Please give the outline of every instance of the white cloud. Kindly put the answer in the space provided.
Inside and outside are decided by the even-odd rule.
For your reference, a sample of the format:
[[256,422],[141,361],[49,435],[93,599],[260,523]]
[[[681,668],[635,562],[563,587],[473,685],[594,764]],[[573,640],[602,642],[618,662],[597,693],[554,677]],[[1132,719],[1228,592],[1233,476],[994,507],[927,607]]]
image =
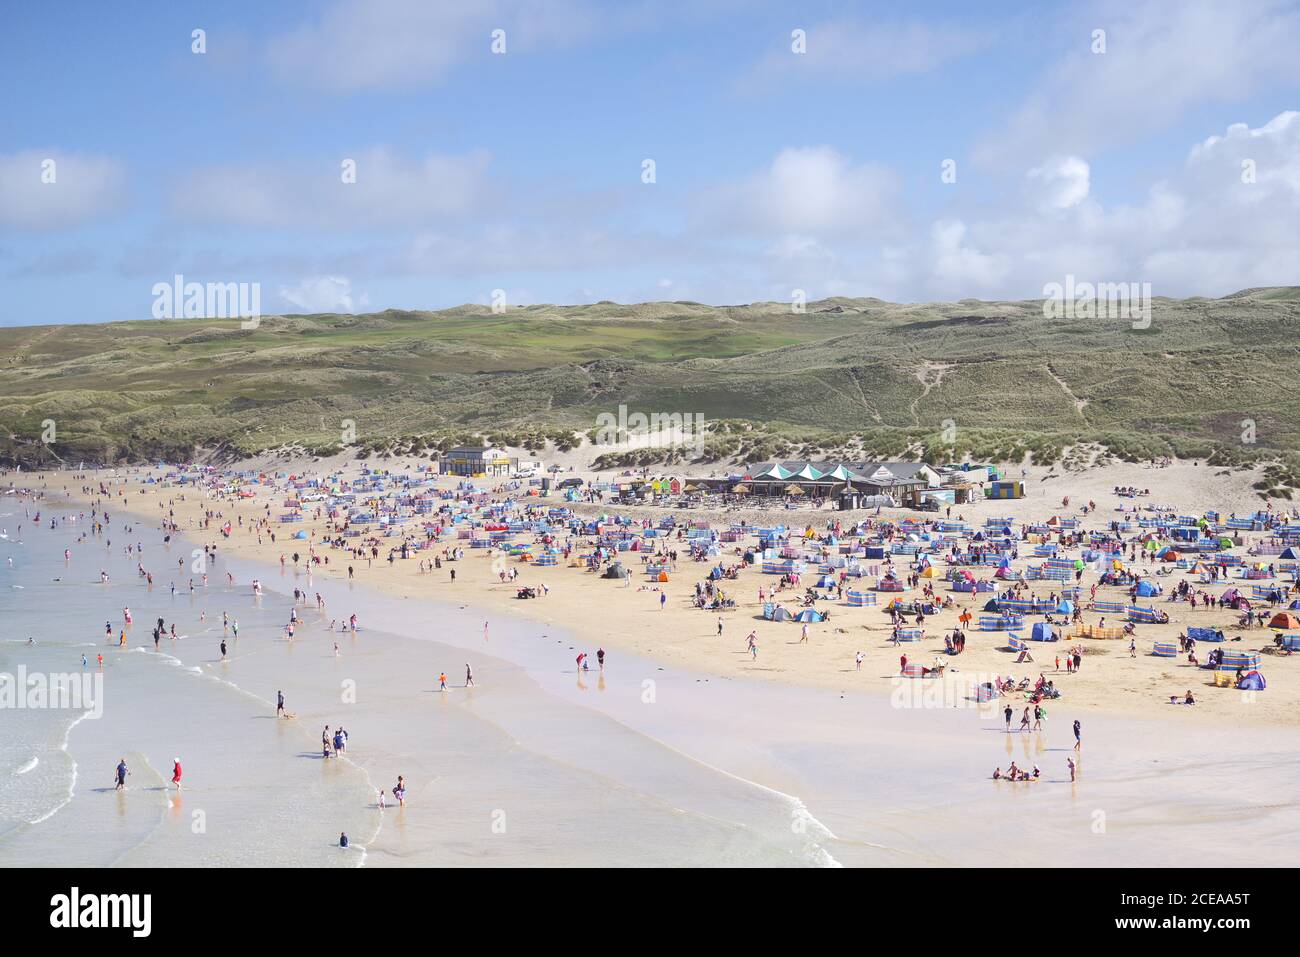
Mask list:
[[967,24],[932,22],[861,22],[849,19],[837,19],[806,27],[806,53],[796,53],[791,49],[792,40],[785,36],[782,48],[762,57],[743,82],[760,84],[778,78],[784,80],[802,75],[823,77],[827,75],[874,80],[925,74],[985,48],[992,40],[991,32],[973,29]]
[[1088,197],[1090,186],[1090,168],[1087,162],[1076,156],[1054,158],[1042,165],[1029,170],[1026,177],[1037,203],[1041,208],[1059,210],[1076,206]]
[[505,29],[506,56],[542,47],[563,48],[627,17],[594,12],[577,0],[337,0],[316,19],[272,41],[266,54],[272,67],[285,81],[340,92],[387,90],[430,86],[444,79],[454,69],[472,61],[491,58],[492,30]]
[[[1110,0],[1075,9],[1055,28],[1066,52],[1058,56],[1044,50],[1044,59],[1054,63],[1009,122],[983,141],[974,154],[980,163],[1006,168],[1051,155],[1087,153],[1120,146],[1155,133],[1180,119],[1193,106],[1208,103],[1233,103],[1271,85],[1300,83],[1300,13],[1294,5],[1276,0],[1181,0],[1176,4],[1157,0]],[[1091,53],[1092,30],[1106,30],[1106,52]]]
[[292,288],[280,287],[279,294],[284,300],[305,313],[351,313],[368,308],[369,302],[365,294],[354,298],[350,280],[340,276],[312,276],[304,279]]
[[120,163],[108,157],[50,149],[46,150],[27,150],[0,156],[0,224],[24,229],[51,230],[80,224],[116,210],[121,204],[125,175]]
[[[399,156],[381,146],[347,157],[317,158],[296,164],[216,166],[196,170],[179,181],[172,190],[172,212],[179,217],[199,223],[230,223],[254,226],[337,229],[422,223],[467,214],[485,198],[489,157],[481,151],[461,156],[431,154],[416,158]],[[343,182],[343,162],[355,160],[355,182]]]
[[699,203],[702,216],[722,228],[757,233],[790,233],[819,236],[861,232],[870,229],[891,229],[895,214],[893,198],[899,190],[898,178],[888,169],[870,164],[852,165],[844,156],[827,146],[784,148],[767,168],[734,184],[713,191]]

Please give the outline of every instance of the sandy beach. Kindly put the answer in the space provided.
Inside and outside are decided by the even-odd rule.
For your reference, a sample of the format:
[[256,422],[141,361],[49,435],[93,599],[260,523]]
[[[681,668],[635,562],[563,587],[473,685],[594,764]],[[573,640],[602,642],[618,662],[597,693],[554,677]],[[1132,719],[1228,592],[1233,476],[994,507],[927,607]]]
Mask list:
[[[350,560],[342,549],[316,548],[331,561],[314,569],[320,582],[344,582],[351,564],[356,582],[400,598],[420,597],[480,609],[486,617],[521,616],[575,633],[591,653],[603,646],[705,674],[782,682],[842,692],[895,693],[901,653],[927,666],[943,655],[943,638],[966,608],[976,619],[988,595],[956,594],[956,605],[927,621],[926,641],[893,646],[889,617],[879,608],[848,608],[836,602],[830,621],[810,625],[808,643],[801,643],[800,624],[764,621],[757,590],[772,587],[776,579],[752,566],[721,586],[738,607],[718,614],[691,607],[692,589],[714,563],[679,561],[667,584],[648,581],[637,556],[624,556],[632,574],[628,582],[605,580],[581,567],[542,567],[510,558],[506,567],[486,549],[466,549],[464,559],[424,572],[419,559],[384,561],[391,540],[384,540],[379,560]],[[1300,709],[1300,658],[1273,656],[1273,630],[1237,628],[1238,614],[1230,609],[1190,611],[1185,603],[1165,603],[1163,596],[1152,604],[1172,615],[1167,625],[1145,624],[1136,627],[1136,657],[1130,657],[1128,639],[1032,644],[1033,662],[1015,663],[1004,633],[970,631],[966,651],[946,670],[943,696],[953,700],[967,694],[975,681],[1005,675],[1053,678],[1070,707],[1105,713],[1153,716],[1201,727],[1219,724],[1292,726]],[[1153,488],[1150,501],[1196,515],[1210,508],[1245,515],[1255,510],[1247,474],[1180,462],[1164,469],[1124,464],[1064,475],[1029,469],[1026,499],[961,505],[952,512],[977,528],[993,514],[1023,523],[1078,515],[1077,505],[1094,499],[1099,510],[1088,518],[1100,524],[1118,516],[1114,486]],[[309,541],[293,540],[287,527],[273,527],[259,537],[251,523],[279,507],[282,495],[259,491],[254,498],[217,500],[198,490],[141,484],[164,473],[135,468],[121,472],[118,485],[101,473],[94,478],[129,494],[114,504],[155,525],[167,511],[181,529],[233,556],[292,567],[295,550],[305,563],[309,544],[325,537],[329,520],[309,505],[291,531],[305,531]],[[1205,672],[1179,659],[1152,657],[1153,642],[1172,640],[1188,626],[1222,628],[1232,641],[1223,647],[1260,651],[1269,686],[1265,693],[1247,694],[1210,686]],[[656,507],[617,507],[571,503],[575,514],[590,518],[612,513],[658,520],[666,515],[712,522],[715,529],[737,521],[823,529],[828,518],[851,522],[875,514],[823,510],[686,512]],[[327,475],[343,463],[251,463],[290,474]],[[52,492],[66,492],[86,505],[79,483],[57,472],[40,476]],[[1065,645],[1083,644],[1084,664],[1076,675],[1056,666]],[[521,602],[514,596],[524,585],[546,586],[545,597]],[[1103,585],[1096,594],[1099,601],[1126,601],[1125,589]],[[371,465],[400,473],[415,467],[415,461],[392,460]],[[1060,583],[1031,582],[1030,594],[1047,597]],[[1170,706],[1170,698],[1192,690],[1196,707]],[[500,569],[518,567],[518,579],[501,583]],[[729,545],[719,559],[726,565],[741,561]],[[745,640],[754,631],[760,654],[751,657]],[[235,527],[228,539],[215,531],[226,520]],[[455,488],[457,478],[442,476],[437,486]],[[215,515],[207,531],[199,528],[207,511]],[[1084,623],[1096,624],[1102,616],[1085,611]],[[476,484],[487,491],[501,483],[479,480]],[[801,589],[789,589],[779,597],[793,600]],[[361,465],[354,462],[343,473],[360,474]],[[859,650],[866,656],[860,670],[854,664]],[[935,580],[936,591],[946,593],[949,584]],[[909,514],[885,509],[885,519]],[[1177,583],[1176,569],[1162,583]],[[1082,581],[1086,593],[1096,575]],[[1060,508],[1066,494],[1073,507]],[[1143,566],[1153,576],[1158,565]]]

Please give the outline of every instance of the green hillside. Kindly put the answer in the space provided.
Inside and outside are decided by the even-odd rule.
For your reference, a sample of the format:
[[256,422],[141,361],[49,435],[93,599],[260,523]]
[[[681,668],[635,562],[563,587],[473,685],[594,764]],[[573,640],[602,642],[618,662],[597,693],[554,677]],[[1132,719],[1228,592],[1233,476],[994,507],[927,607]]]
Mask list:
[[[602,411],[701,413],[717,424],[708,457],[846,443],[883,451],[936,443],[946,420],[953,420],[958,453],[1047,456],[1079,441],[1100,441],[1128,457],[1293,450],[1300,446],[1300,287],[1246,290],[1221,299],[1155,300],[1150,328],[1136,331],[1126,320],[1045,318],[1039,301],[903,304],[841,298],[811,304],[802,315],[780,302],[720,308],[679,302],[522,307],[499,315],[475,305],[434,312],[267,317],[256,331],[242,331],[237,320],[149,320],[115,324],[0,328],[0,455],[33,463],[65,459],[120,461],[218,448],[235,456],[291,444],[321,450],[339,444],[343,419],[354,421],[358,443],[378,448],[397,438],[416,449],[478,432],[531,443],[591,430]],[[1253,420],[1257,443],[1243,448],[1241,422]],[[56,441],[39,442],[46,419],[55,422]]]

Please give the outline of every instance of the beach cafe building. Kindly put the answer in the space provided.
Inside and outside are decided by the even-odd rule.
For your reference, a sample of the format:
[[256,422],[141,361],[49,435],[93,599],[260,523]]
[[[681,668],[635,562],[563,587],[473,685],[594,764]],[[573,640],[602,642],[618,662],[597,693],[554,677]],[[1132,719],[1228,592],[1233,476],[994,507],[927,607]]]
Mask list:
[[495,477],[508,476],[511,472],[516,460],[512,460],[505,452],[490,445],[480,446],[469,445],[453,448],[441,457],[441,471],[445,474],[452,474],[462,476],[484,476]]
[[901,503],[915,502],[924,490],[942,486],[942,477],[925,463],[903,463],[891,462],[857,463],[787,461],[764,463],[749,467],[736,484],[752,495],[780,496],[805,494],[826,497],[848,488],[869,495],[889,495]]

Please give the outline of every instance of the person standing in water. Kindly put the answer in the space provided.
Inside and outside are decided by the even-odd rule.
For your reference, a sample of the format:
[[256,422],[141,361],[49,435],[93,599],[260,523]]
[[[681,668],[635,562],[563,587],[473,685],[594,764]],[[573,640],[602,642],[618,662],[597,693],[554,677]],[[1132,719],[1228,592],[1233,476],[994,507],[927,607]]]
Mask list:
[[1076,741],[1074,748],[1075,751],[1080,751],[1081,747],[1081,723],[1077,718],[1073,723],[1073,731]]
[[174,765],[172,779],[172,783],[175,785],[178,792],[182,790],[182,786],[181,782],[183,771],[179,756],[174,759]]
[[124,790],[126,777],[130,773],[124,758],[121,758],[116,769],[116,781],[115,790]]
[[474,682],[471,668],[469,663],[466,663],[466,687],[474,687]]
[[285,710],[285,704],[283,692],[279,690],[277,692],[277,709],[276,711],[277,717],[284,716]]
[[220,647],[221,659],[224,660],[227,656],[227,644],[224,638],[220,641]]

